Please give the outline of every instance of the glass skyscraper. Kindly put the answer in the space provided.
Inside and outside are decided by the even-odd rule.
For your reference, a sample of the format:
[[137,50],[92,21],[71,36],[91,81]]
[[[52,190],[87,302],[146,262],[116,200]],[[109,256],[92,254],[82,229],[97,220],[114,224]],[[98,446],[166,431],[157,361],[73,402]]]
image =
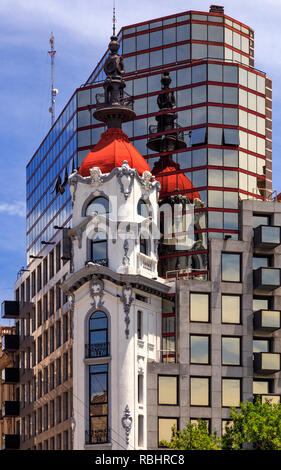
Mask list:
[[[156,154],[147,148],[147,141],[155,130],[155,116],[160,113],[157,103],[157,97],[161,91],[161,73],[166,70],[172,79],[171,86],[176,98],[177,124],[182,128],[187,147],[173,152],[177,168],[172,174],[184,173],[190,180],[204,205],[205,221],[200,230],[205,250],[209,237],[222,238],[227,234],[235,240],[238,236],[238,204],[240,199],[251,198],[263,199],[271,192],[271,80],[262,72],[254,68],[254,34],[251,28],[225,15],[221,7],[211,7],[209,12],[186,12],[133,25],[123,27],[118,36],[126,69],[126,93],[133,96],[136,119],[123,125],[123,129],[134,145],[146,158],[151,168],[162,154]],[[103,92],[102,84],[105,77],[103,67],[107,52],[82,88],[76,91],[27,167],[27,254],[39,255],[42,240],[50,240],[55,232],[54,225],[67,226],[71,223],[71,205],[68,185],[62,195],[53,191],[59,174],[62,182],[74,166],[79,166],[89,151],[98,141],[105,127],[93,117],[97,96]]]

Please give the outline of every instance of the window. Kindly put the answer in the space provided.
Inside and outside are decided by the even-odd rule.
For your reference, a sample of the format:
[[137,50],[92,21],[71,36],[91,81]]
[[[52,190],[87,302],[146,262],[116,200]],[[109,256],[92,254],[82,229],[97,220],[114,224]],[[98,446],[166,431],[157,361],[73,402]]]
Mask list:
[[240,271],[241,271],[240,265],[241,259],[241,255],[239,254],[226,253],[222,253],[222,281],[239,282],[241,282],[241,275]]
[[201,322],[209,322],[209,294],[197,293],[191,293],[190,296],[190,321]]
[[39,338],[38,336],[37,345],[37,362],[39,363],[42,359],[42,336],[40,336]]
[[68,392],[64,392],[63,395],[63,419],[64,421],[68,419]]
[[66,342],[68,338],[68,316],[66,313],[63,317],[63,342]]
[[89,323],[89,357],[103,357],[108,355],[108,320],[107,316],[104,312],[100,311],[96,311],[90,316]]
[[271,388],[271,381],[269,380],[253,380],[253,393],[254,395],[261,394],[267,394],[272,392],[270,392]]
[[68,448],[68,431],[64,431],[63,434],[63,448],[64,450],[68,450],[69,446]]
[[203,377],[191,377],[190,380],[190,405],[193,406],[209,406],[210,404],[210,379],[207,377],[201,378]]
[[61,292],[60,283],[57,283],[56,286],[56,310],[58,310],[61,306]]
[[61,358],[57,358],[56,361],[56,386],[60,385],[61,383]]
[[45,405],[44,406],[44,431],[48,429],[48,404],[47,404]]
[[173,431],[172,430],[174,426],[178,429],[178,418],[158,418],[158,440],[159,446],[161,446],[161,442],[164,441],[170,441],[173,435]]
[[205,128],[200,128],[192,130],[191,133],[191,146],[200,145],[204,144],[206,141],[206,137],[207,133],[206,132],[206,128],[204,127]]
[[56,247],[56,272],[58,272],[60,270],[61,266],[61,246],[59,242]]
[[140,341],[141,340],[143,336],[142,327],[142,311],[138,310],[137,313],[137,337]]
[[253,310],[254,312],[260,310],[264,309],[265,310],[269,310],[270,308],[270,303],[271,303],[269,298],[253,298]]
[[44,295],[43,300],[43,306],[44,320],[45,322],[48,318],[48,299],[47,295],[48,294]]
[[37,268],[37,293],[42,287],[42,271],[41,266],[40,264]]
[[270,258],[268,257],[261,257],[253,256],[253,269],[258,269],[260,267],[269,267],[270,265]]
[[39,408],[38,411],[38,433],[41,433],[42,431],[42,408]]
[[56,323],[56,348],[57,348],[61,346],[61,322],[59,319]]
[[225,407],[238,407],[240,406],[241,398],[241,380],[239,379],[235,379],[226,378],[222,379],[222,406]]
[[223,144],[225,145],[240,146],[239,131],[238,129],[223,129]]
[[50,403],[50,427],[53,427],[55,424],[55,418],[54,411],[55,405],[54,400],[51,400]]
[[63,356],[63,381],[69,380],[68,379],[68,353],[64,353]]
[[54,363],[51,363],[50,366],[50,390],[53,390],[54,388]]
[[38,398],[41,398],[42,396],[42,383],[43,379],[42,377],[42,373],[41,370],[38,374]]
[[61,398],[60,396],[56,398],[56,424],[59,424],[61,421]]
[[45,367],[44,370],[44,394],[47,394],[48,392],[48,367]]
[[270,225],[270,216],[261,214],[263,215],[254,214],[253,217],[253,228],[255,228],[259,226],[260,225]]
[[143,398],[144,378],[142,374],[139,374],[138,377],[138,403],[142,405],[143,403]]
[[54,350],[54,326],[51,326],[50,329],[50,352],[51,354]]
[[42,306],[41,299],[37,304],[37,329],[42,323]]
[[107,442],[108,438],[108,364],[100,364],[96,365],[90,366],[90,407],[89,411],[90,429],[90,443],[94,444]]
[[109,200],[103,197],[98,197],[94,199],[87,206],[85,215],[88,216],[95,214],[93,213],[102,214],[106,214],[110,212]]
[[265,352],[271,352],[271,341],[270,339],[260,338],[254,338],[253,341],[253,351],[254,353]]
[[161,405],[178,405],[178,377],[176,376],[158,376],[158,404]]
[[241,360],[240,356],[241,348],[241,339],[238,337],[222,337],[222,364],[225,365],[241,365]]
[[54,250],[52,250],[49,255],[49,279],[51,279],[54,275]]
[[91,241],[91,260],[99,263],[108,261],[107,260],[108,255],[107,250],[107,237],[106,233],[101,231],[102,232],[96,232],[93,237]]
[[209,356],[210,344],[210,340],[209,336],[190,335],[190,363],[197,364],[209,364]]
[[44,357],[45,359],[48,355],[48,330],[44,332]]
[[230,323],[239,324],[240,322],[240,296],[238,295],[222,295],[221,302],[222,300],[222,323]]
[[149,217],[149,213],[150,213],[148,204],[142,199],[141,198],[138,202],[137,209],[137,214],[142,216],[146,218]]
[[149,249],[149,239],[141,234],[140,237],[140,253],[142,253],[146,255],[149,255],[150,250]]
[[49,307],[50,305],[50,310],[49,312],[50,316],[53,315],[55,310],[54,305],[54,288],[52,288],[51,290],[50,288],[49,295],[50,304]]

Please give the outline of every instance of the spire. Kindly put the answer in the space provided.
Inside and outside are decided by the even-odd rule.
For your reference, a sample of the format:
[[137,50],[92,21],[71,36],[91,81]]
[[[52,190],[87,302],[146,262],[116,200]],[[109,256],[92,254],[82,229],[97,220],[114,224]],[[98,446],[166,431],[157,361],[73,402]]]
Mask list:
[[113,36],[115,36],[116,32],[116,20],[115,5],[115,0],[113,0]]
[[[170,90],[171,78],[168,72],[164,72],[161,77],[162,91],[158,96],[157,103],[160,111],[167,111],[164,113],[156,116],[157,126],[150,126],[149,131],[150,133],[165,134],[153,137],[148,141],[147,146],[150,149],[156,152],[173,152],[174,150],[181,149],[186,147],[183,137],[183,133],[175,122],[177,115],[173,109],[175,107],[176,103],[174,92]],[[166,134],[163,133],[174,130],[176,131],[174,132]]]
[[125,68],[123,58],[118,53],[120,46],[118,39],[115,33],[115,25],[116,21],[115,12],[115,7],[114,5],[113,14],[113,33],[109,45],[109,54],[104,65],[104,71],[107,76],[103,85],[104,89],[104,94],[100,95],[96,95],[96,110],[94,114],[95,119],[100,121],[106,123],[108,128],[121,128],[123,122],[127,122],[135,118],[135,113],[132,108],[132,98],[123,91],[126,86],[125,80],[124,82]]

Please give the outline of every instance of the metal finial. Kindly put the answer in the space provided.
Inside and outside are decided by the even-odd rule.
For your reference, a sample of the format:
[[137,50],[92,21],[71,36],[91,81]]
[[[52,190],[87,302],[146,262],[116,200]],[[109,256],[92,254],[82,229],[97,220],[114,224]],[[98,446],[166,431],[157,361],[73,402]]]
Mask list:
[[115,36],[116,32],[116,21],[115,6],[115,0],[113,0],[113,36]]

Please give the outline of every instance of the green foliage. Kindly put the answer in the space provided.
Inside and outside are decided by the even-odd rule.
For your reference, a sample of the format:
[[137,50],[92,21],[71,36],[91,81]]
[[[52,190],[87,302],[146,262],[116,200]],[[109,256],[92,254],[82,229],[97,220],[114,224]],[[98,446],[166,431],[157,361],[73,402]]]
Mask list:
[[197,423],[187,423],[182,431],[177,431],[175,427],[173,427],[173,436],[170,442],[162,441],[159,445],[167,447],[171,449],[184,450],[220,450],[220,440],[217,436],[216,433],[212,434],[208,432],[207,422],[199,419]]
[[240,409],[232,409],[230,416],[231,422],[226,426],[226,430],[222,438],[222,448],[230,450],[239,450],[243,448],[251,448],[255,450],[281,450],[281,404],[272,404],[268,401],[262,404],[259,398],[255,403],[249,402],[241,403]]

